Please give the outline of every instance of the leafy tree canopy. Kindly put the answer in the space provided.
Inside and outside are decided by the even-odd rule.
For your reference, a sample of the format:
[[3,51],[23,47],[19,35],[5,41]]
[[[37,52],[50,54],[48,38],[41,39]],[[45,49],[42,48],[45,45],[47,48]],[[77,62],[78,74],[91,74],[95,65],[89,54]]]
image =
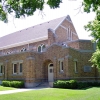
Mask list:
[[[34,13],[37,9],[39,10],[43,10],[45,4],[48,4],[52,10],[53,9],[58,8],[59,6],[62,1],[63,0],[0,0],[0,20],[5,22],[6,24],[8,21],[8,14],[13,14],[11,13],[15,14],[15,18],[20,18],[22,16],[30,16],[34,14]],[[85,27],[85,28],[87,31],[91,31],[91,34],[90,35],[94,38],[93,41],[97,43],[97,49],[93,55],[90,60],[94,65],[100,68],[100,0],[83,0],[82,5],[84,7],[84,11],[88,13],[92,12],[92,11],[96,13],[96,16],[94,20],[88,23]]]
[[83,4],[84,8],[84,11],[88,13],[92,11],[94,11],[94,12],[99,9],[100,5],[100,0],[83,0],[82,6]]
[[44,4],[48,4],[49,5],[51,9],[58,8],[60,4],[62,1],[63,0],[0,0],[0,20],[5,22],[9,22],[8,21],[7,15],[13,13],[15,14],[15,18],[20,18],[22,16],[28,16],[33,15],[36,10],[38,9],[39,10],[43,10],[44,6]]
[[89,22],[85,27],[86,30],[91,32],[91,34],[90,34],[93,38],[93,42],[96,42],[96,50],[93,54],[90,60],[93,64],[93,66],[95,66],[99,68],[100,68],[100,0],[84,0],[82,4],[83,4],[84,8],[84,11],[88,13],[91,12],[95,12],[96,15],[94,20]]

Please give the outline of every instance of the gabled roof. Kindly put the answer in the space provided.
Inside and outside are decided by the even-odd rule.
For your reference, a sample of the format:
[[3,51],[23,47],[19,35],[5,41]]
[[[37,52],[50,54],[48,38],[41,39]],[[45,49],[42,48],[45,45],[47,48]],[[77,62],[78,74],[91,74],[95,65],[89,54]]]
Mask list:
[[54,30],[55,30],[60,23],[67,17],[69,16],[66,16],[52,20],[51,21],[40,24],[30,27],[26,29],[24,29],[20,31],[18,31],[14,33],[10,34],[0,38],[0,49],[10,47],[12,45],[12,47],[15,47],[13,45],[18,44],[20,44],[24,42],[27,43],[29,41],[40,39],[44,38],[47,39],[48,37],[48,29],[50,28]]

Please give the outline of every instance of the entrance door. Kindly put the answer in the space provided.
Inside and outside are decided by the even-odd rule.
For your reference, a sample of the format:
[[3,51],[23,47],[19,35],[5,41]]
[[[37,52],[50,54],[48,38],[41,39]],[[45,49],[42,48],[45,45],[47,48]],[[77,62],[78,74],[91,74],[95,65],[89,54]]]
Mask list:
[[48,66],[48,82],[53,82],[54,81],[53,76],[53,64],[50,63]]

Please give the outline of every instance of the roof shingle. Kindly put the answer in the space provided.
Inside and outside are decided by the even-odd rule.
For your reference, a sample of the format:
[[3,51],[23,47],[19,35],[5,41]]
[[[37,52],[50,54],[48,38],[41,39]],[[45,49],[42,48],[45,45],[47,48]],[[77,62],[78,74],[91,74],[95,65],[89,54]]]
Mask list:
[[15,32],[0,38],[0,48],[10,45],[23,42],[26,41],[28,41],[34,39],[34,40],[38,38],[45,37],[49,36],[48,35],[48,29],[50,28],[54,30],[66,17],[67,16],[59,18],[49,21],[50,22],[46,22],[38,25],[33,26],[26,29],[24,29],[20,31]]

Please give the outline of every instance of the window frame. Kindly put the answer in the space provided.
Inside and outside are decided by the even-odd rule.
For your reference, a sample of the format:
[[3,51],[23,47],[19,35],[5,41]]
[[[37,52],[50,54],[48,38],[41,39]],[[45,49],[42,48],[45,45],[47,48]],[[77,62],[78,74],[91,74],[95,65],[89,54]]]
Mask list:
[[[14,63],[13,64],[13,74],[17,74],[17,65],[18,67],[17,63]],[[15,67],[14,66],[16,64],[16,68],[16,72],[14,72]]]
[[59,60],[59,73],[64,73],[64,59],[62,58],[60,59]]
[[[19,74],[22,74],[23,73],[23,64],[22,62],[19,62],[19,69]],[[22,67],[22,71],[21,73],[20,66]],[[21,66],[20,65],[21,63],[22,65],[22,66]]]
[[74,67],[75,73],[78,73],[78,65],[77,67],[78,63],[77,61],[74,61]]
[[[42,52],[41,51],[41,45],[39,45],[37,49],[38,52]],[[40,48],[40,51],[39,50]]]
[[3,66],[4,65],[0,64],[0,73],[2,76],[3,72]]
[[[43,49],[44,46],[46,49],[46,45],[44,44],[42,44],[38,46],[37,51],[40,52],[43,52],[44,47]],[[40,47],[40,51],[39,51],[39,47]]]

